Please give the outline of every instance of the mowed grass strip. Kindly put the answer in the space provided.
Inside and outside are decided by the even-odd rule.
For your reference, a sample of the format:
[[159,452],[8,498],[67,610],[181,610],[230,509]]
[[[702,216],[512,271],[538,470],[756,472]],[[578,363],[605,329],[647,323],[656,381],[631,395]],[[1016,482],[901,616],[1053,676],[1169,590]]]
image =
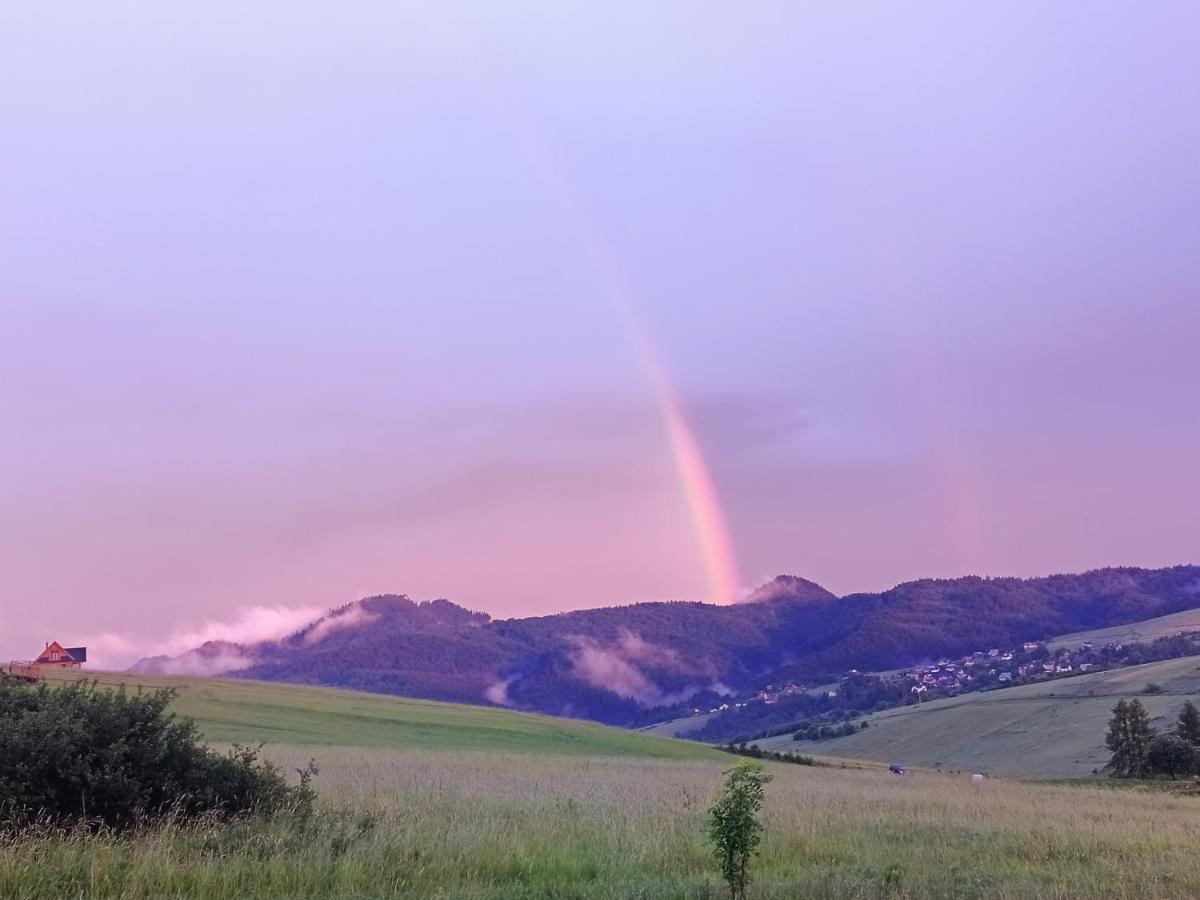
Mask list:
[[719,759],[723,756],[707,747],[590,723],[501,709],[434,702],[335,689],[249,681],[148,676],[101,672],[74,673],[62,671],[47,674],[52,682],[87,677],[107,687],[125,686],[127,690],[174,688],[178,693],[171,710],[194,720],[207,740],[219,743],[254,742],[444,750],[477,750],[589,756],[629,756],[676,759]]
[[[316,751],[322,770],[318,785],[328,809],[305,831],[291,822],[158,831],[127,838],[28,839],[0,847],[0,896],[17,900],[70,896],[98,896],[135,900],[158,898],[398,897],[445,900],[718,898],[725,896],[703,838],[706,812],[724,766],[717,761],[302,746],[272,748],[277,760],[290,769]],[[768,787],[764,851],[756,863],[755,900],[794,898],[1195,898],[1200,872],[1194,841],[1200,806],[1196,799],[1000,781],[975,784],[964,778],[919,774],[902,779],[885,773],[767,764],[775,779]]]

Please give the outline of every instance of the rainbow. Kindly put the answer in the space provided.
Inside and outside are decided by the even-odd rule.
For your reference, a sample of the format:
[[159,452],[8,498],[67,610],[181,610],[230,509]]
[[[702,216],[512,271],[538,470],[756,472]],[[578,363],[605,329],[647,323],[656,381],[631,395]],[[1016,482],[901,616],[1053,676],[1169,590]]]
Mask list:
[[607,287],[606,296],[620,320],[627,339],[637,358],[651,390],[671,448],[674,465],[689,512],[709,582],[710,601],[719,604],[735,603],[741,593],[735,553],[718,492],[701,448],[673,383],[669,378],[649,332],[637,314],[608,245],[593,238],[588,241],[589,255]]
[[738,571],[732,542],[719,496],[700,445],[688,420],[683,405],[646,327],[636,312],[632,297],[610,245],[602,240],[579,204],[575,204],[577,232],[599,279],[604,286],[604,295],[616,313],[650,387],[671,447],[674,464],[687,505],[708,578],[711,603],[724,604],[735,602],[740,594]]
[[649,381],[669,439],[681,487],[687,502],[700,551],[706,567],[712,603],[724,604],[734,602],[740,594],[737,566],[729,531],[716,488],[699,443],[688,421],[674,386],[668,378],[648,332],[636,318],[628,304],[621,304],[620,308],[627,332]]
[[601,284],[600,291],[613,308],[638,359],[654,397],[672,451],[673,461],[690,515],[709,581],[710,601],[720,604],[733,603],[741,594],[735,554],[721,503],[700,445],[646,327],[636,314],[632,296],[610,243],[605,241],[576,188],[564,178],[559,162],[544,141],[539,139],[518,110],[499,96],[492,97],[503,114],[500,119],[516,146],[553,195],[570,229]]

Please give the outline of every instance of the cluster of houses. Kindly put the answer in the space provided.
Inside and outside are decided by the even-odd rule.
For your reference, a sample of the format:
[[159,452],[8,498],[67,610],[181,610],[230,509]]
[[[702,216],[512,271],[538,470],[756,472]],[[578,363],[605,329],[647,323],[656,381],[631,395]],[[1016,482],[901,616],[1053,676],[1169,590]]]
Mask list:
[[57,669],[81,668],[87,660],[87,647],[65,647],[57,641],[47,642],[41,654],[33,660],[14,660],[2,669],[8,674],[27,681],[38,681],[41,677],[41,670],[48,668]]
[[725,702],[711,708],[693,707],[691,711],[693,716],[719,713],[732,709],[742,708],[754,702],[760,702],[766,704],[773,704],[785,697],[808,692],[809,688],[802,684],[788,684],[778,688],[772,685],[748,698],[743,701]]
[[[1052,655],[1042,642],[1032,641],[1012,649],[993,648],[985,651],[978,651],[956,660],[940,659],[936,662],[917,667],[899,677],[907,682],[911,693],[922,694],[934,689],[946,693],[954,693],[991,684],[1003,684],[1018,681],[1039,680],[1075,672],[1086,672],[1095,667],[1094,662],[1077,662],[1071,650],[1063,649]],[[1079,646],[1079,652],[1086,653],[1094,648],[1089,641]]]
[[[1083,641],[1076,647],[1051,650],[1043,641],[1029,641],[1015,647],[980,650],[955,659],[943,658],[899,672],[880,673],[870,676],[896,688],[910,703],[967,692],[1057,678],[1099,669],[1118,667],[1139,661],[1124,658],[1137,646],[1113,642],[1097,646],[1091,641]],[[732,698],[712,708],[693,708],[692,715],[711,714],[758,704],[771,705],[797,694],[824,694],[826,699],[838,705],[839,690],[848,679],[861,678],[863,673],[851,669],[839,683],[818,688],[800,683],[773,685],[736,701]],[[1178,637],[1200,638],[1200,634],[1182,633]]]
[[[944,696],[1013,684],[1040,681],[1129,664],[1125,657],[1130,645],[1117,642],[1109,642],[1098,647],[1092,641],[1084,641],[1074,648],[1049,649],[1042,641],[1028,641],[1017,647],[980,650],[956,659],[942,658],[899,673],[883,673],[881,679],[899,685],[918,702],[933,698],[925,695]],[[846,677],[858,676],[857,670],[851,670]]]

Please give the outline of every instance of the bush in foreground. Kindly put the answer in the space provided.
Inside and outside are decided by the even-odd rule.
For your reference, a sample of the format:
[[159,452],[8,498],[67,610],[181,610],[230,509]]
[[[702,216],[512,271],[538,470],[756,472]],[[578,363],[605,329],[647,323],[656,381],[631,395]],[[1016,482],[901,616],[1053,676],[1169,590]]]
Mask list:
[[17,828],[36,822],[57,826],[84,824],[121,828],[165,816],[188,818],[201,815],[269,814],[288,808],[307,813],[315,796],[309,783],[316,769],[311,765],[301,772],[300,786],[290,787],[279,768],[258,758],[259,749],[236,746],[225,756],[202,745],[196,725],[166,712],[173,691],[135,692],[99,690],[95,683],[79,682],[52,688],[44,684],[34,688],[7,679],[0,682],[0,827]]
[[762,833],[762,826],[758,816],[764,801],[765,786],[772,778],[753,763],[744,762],[728,772],[724,785],[709,813],[709,836],[715,856],[730,890],[731,900],[738,900],[744,896],[749,882],[749,865],[752,858],[757,855]]

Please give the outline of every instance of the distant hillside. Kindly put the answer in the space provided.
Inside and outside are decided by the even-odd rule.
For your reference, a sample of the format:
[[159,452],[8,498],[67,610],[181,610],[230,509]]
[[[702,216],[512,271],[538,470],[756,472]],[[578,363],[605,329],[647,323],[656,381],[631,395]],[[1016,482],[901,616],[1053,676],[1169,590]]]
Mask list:
[[234,672],[239,677],[344,687],[434,699],[493,704],[621,724],[645,723],[695,701],[707,703],[721,694],[783,679],[817,680],[852,669],[888,669],[923,659],[1140,620],[1200,606],[1200,567],[1182,566],[1159,570],[1123,568],[1035,579],[973,578],[909,582],[879,594],[857,594],[839,598],[806,579],[782,575],[751,594],[752,601],[726,607],[689,602],[635,604],[523,619],[495,620],[442,600],[418,604],[400,595],[376,596],[342,607],[282,641],[248,646],[208,645],[177,658],[142,660],[135,671],[166,673]]
[[924,657],[952,656],[989,646],[1006,646],[1032,639],[1132,622],[1200,606],[1200,566],[1180,566],[1166,569],[1107,568],[1076,575],[1058,575],[1034,579],[969,577],[950,580],[923,580],[906,583],[879,594],[854,594],[842,599],[858,611],[852,626],[842,631],[827,649],[806,655],[777,673],[780,677],[842,672],[849,668],[880,670],[903,666]]
[[1085,641],[1101,644],[1109,642],[1130,643],[1143,643],[1185,632],[1200,632],[1200,607],[1145,620],[1076,632],[1058,636],[1046,644],[1051,650],[1063,647],[1075,647]]
[[[965,695],[882,711],[866,717],[869,726],[851,735],[814,742],[794,742],[788,734],[757,742],[764,747],[830,756],[1023,778],[1085,778],[1107,763],[1111,755],[1103,745],[1111,709],[1118,699],[1138,696],[1160,730],[1168,730],[1186,699],[1196,702],[1200,687],[1200,658],[1188,657],[1105,672],[1090,673],[1060,680]],[[1144,694],[1146,686],[1153,683],[1163,688],[1159,693]]]

